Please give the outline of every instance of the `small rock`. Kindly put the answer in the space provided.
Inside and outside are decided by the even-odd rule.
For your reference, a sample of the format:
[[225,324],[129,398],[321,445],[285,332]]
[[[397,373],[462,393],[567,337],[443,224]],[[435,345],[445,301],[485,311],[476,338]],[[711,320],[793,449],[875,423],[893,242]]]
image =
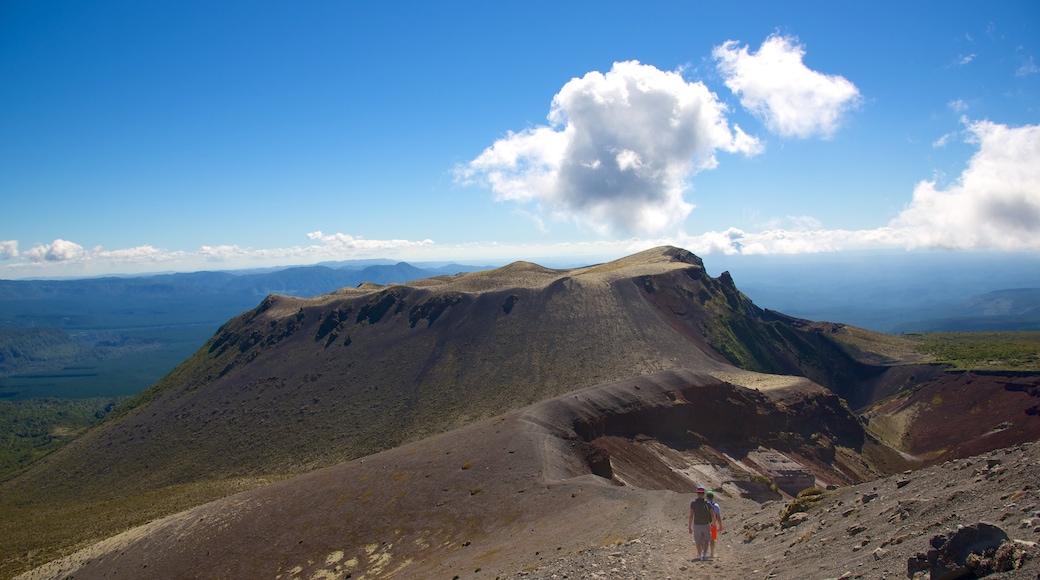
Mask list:
[[797,512],[790,515],[781,527],[787,528],[796,526],[808,520],[809,516],[804,512]]
[[869,493],[865,494],[861,497],[861,503],[866,504],[873,500],[878,498],[878,493]]

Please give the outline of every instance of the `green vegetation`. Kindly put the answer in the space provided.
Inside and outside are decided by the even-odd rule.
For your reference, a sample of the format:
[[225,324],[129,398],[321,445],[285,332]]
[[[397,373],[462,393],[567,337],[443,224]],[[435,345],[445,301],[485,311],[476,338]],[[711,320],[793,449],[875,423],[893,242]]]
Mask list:
[[151,520],[182,511],[207,502],[276,481],[280,477],[244,478],[210,480],[172,486],[137,494],[130,494],[103,499],[83,499],[73,494],[49,495],[44,502],[35,494],[13,491],[0,495],[0,538],[0,578],[9,578],[64,555]]
[[118,405],[121,399],[105,398],[77,399],[56,399],[52,398],[15,401],[0,401],[0,481],[7,480],[33,462],[57,449],[101,419]]
[[917,350],[921,353],[932,356],[936,362],[950,365],[958,369],[1016,371],[1040,371],[1040,331],[1020,331],[1018,332],[943,332],[903,335],[915,343]]

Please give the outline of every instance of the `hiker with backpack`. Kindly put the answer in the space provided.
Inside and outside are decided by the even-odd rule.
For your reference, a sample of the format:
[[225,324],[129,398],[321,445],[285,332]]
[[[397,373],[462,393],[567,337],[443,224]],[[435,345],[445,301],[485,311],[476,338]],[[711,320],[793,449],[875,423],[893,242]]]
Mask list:
[[695,560],[707,560],[711,536],[711,525],[715,521],[714,510],[705,498],[705,488],[697,487],[697,498],[691,501],[688,522],[688,530],[693,535],[697,553]]
[[713,517],[710,526],[710,558],[714,560],[715,552],[715,546],[718,533],[722,531],[722,527],[721,508],[715,500],[713,490],[707,490],[705,496],[706,500],[713,510]]

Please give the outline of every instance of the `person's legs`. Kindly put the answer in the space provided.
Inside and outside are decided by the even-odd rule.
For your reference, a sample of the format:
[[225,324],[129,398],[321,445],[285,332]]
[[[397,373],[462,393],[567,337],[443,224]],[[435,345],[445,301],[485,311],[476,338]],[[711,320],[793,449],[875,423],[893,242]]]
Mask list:
[[694,539],[697,550],[697,558],[702,559],[706,557],[708,552],[710,539],[710,526],[707,524],[694,524]]
[[717,537],[717,529],[714,523],[710,528],[710,539],[709,541],[710,557],[714,558],[715,549],[715,545]]

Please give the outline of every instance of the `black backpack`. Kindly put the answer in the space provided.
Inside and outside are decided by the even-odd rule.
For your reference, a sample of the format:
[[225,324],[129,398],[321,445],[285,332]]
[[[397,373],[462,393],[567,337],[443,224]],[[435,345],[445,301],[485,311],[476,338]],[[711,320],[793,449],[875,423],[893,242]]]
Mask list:
[[693,512],[694,518],[693,523],[699,525],[706,525],[711,523],[712,519],[712,509],[708,503],[704,498],[696,498],[691,504],[691,509]]

